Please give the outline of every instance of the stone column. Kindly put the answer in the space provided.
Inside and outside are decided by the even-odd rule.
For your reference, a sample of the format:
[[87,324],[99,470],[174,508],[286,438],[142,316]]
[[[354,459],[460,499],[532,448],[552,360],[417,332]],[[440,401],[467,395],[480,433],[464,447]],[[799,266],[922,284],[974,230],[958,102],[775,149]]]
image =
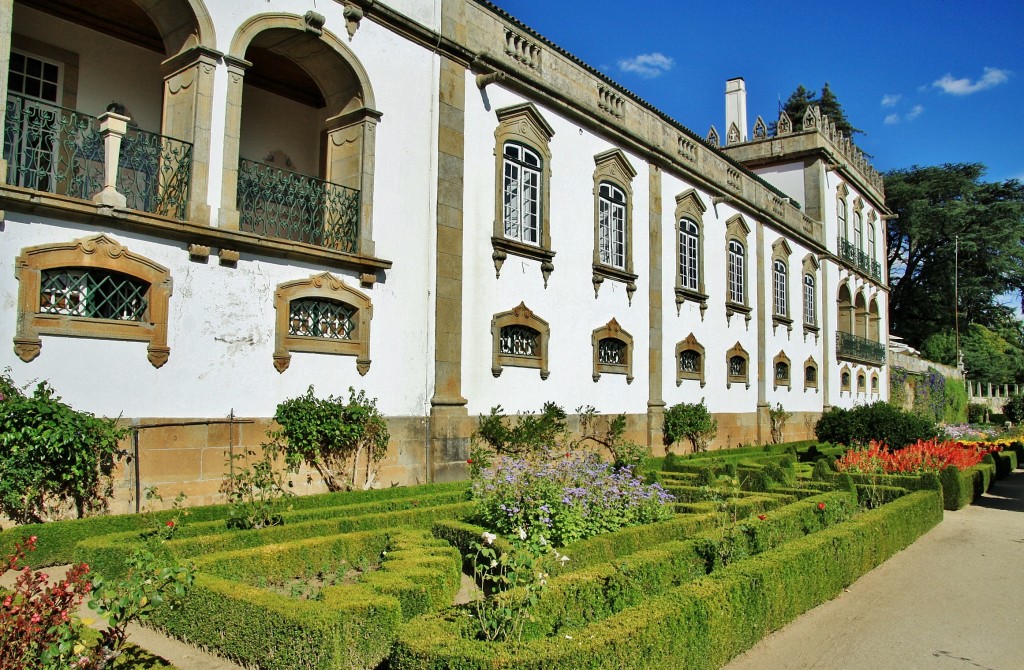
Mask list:
[[245,60],[224,55],[224,60],[228,70],[228,85],[225,118],[225,132],[223,152],[221,202],[218,218],[219,226],[228,229],[239,230],[239,214],[237,208],[237,195],[243,88],[245,71],[253,64]]
[[111,112],[107,112],[98,117],[100,132],[104,145],[104,180],[103,189],[92,197],[92,201],[100,205],[118,208],[126,208],[126,196],[117,190],[117,178],[121,144],[126,133],[129,117]]
[[[0,0],[0,129],[5,128],[6,116],[6,104],[8,92],[8,73],[10,65],[10,57],[13,23],[13,0]],[[0,133],[0,181],[6,181],[7,169],[7,161],[3,158],[4,152],[4,133]]]
[[466,66],[441,55],[439,81],[436,229],[436,264],[434,371],[434,393],[431,399],[428,474],[430,481],[442,481],[464,478],[472,428],[466,408],[467,401],[461,394],[462,341],[464,154],[464,131]]
[[770,366],[767,354],[767,331],[771,322],[767,312],[767,286],[764,241],[764,224],[760,220],[755,225],[756,265],[756,308],[757,342],[757,438],[759,443],[766,443],[770,441],[771,429],[767,398],[767,386],[774,377],[774,371]]
[[829,280],[829,272],[832,262],[826,258],[820,259],[821,279],[819,295],[821,314],[821,357],[819,367],[819,388],[822,394],[822,413],[831,409],[830,398],[830,373],[833,365],[837,360],[835,356],[836,341],[830,318],[833,292]]
[[212,103],[215,70],[217,63],[223,56],[220,52],[200,46],[195,46],[166,60],[162,64],[164,79],[163,117],[161,134],[192,143],[191,167],[189,201],[187,215],[189,221],[204,225],[211,225],[211,207],[209,201],[209,167],[211,147]]
[[649,350],[648,354],[649,378],[647,425],[647,446],[654,454],[656,448],[663,444],[662,435],[664,411],[666,404],[663,398],[663,296],[662,255],[663,251],[662,226],[662,185],[660,168],[653,164],[649,164],[649,274],[648,278],[649,294]]

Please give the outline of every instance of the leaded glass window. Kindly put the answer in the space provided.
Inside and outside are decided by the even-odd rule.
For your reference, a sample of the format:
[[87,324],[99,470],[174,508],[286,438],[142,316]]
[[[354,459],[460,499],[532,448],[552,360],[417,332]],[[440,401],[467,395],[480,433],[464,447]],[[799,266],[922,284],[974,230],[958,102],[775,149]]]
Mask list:
[[149,284],[130,276],[113,271],[90,268],[58,268],[42,271],[40,279],[40,313],[103,319],[141,322],[145,320],[148,303]]
[[782,361],[780,361],[775,364],[775,381],[780,384],[788,384],[790,375],[789,364]]
[[680,221],[679,232],[679,254],[680,272],[679,272],[681,288],[695,291],[699,290],[699,230],[697,224],[684,218]]
[[775,314],[781,316],[787,316],[788,312],[787,295],[787,271],[786,262],[777,259],[773,264],[774,305]]
[[528,327],[519,325],[510,325],[501,328],[499,342],[499,354],[506,355],[528,357],[539,357],[539,344],[540,332]]
[[809,325],[815,325],[816,321],[816,302],[815,279],[810,273],[804,275],[803,283],[804,313],[804,322]]
[[681,372],[695,374],[701,372],[701,357],[699,352],[694,350],[682,350],[679,355],[679,368]]
[[815,385],[817,382],[817,371],[816,367],[812,365],[808,365],[805,369],[805,384],[810,385]]
[[744,263],[745,251],[743,245],[736,241],[730,240],[728,246],[728,274],[729,300],[734,303],[745,304],[745,290],[744,281],[745,267]]
[[541,177],[542,164],[539,155],[524,145],[508,142],[504,145],[503,211],[504,226],[506,238],[534,245],[540,245]]
[[626,243],[626,195],[621,189],[607,182],[601,182],[599,189],[599,229],[598,233],[599,261],[604,264],[625,270],[627,264]]
[[598,350],[598,362],[602,364],[613,365],[627,365],[627,346],[625,342],[615,338],[605,338],[600,340]]
[[355,329],[356,308],[339,301],[316,298],[299,298],[289,302],[289,335],[345,340],[351,340]]
[[746,378],[746,359],[742,356],[736,355],[729,358],[729,376],[735,378]]

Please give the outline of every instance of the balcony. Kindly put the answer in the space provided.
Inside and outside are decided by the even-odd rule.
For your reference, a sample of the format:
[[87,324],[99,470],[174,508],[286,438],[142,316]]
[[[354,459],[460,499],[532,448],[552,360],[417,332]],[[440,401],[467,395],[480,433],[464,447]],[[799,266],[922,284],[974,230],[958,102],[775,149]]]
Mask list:
[[237,190],[237,203],[240,229],[262,236],[296,241],[354,254],[359,252],[360,192],[334,183],[247,159],[240,159]]
[[866,274],[879,283],[883,283],[881,264],[859,249],[852,243],[843,237],[839,237],[838,242],[839,255],[842,261]]
[[845,332],[839,331],[837,335],[837,357],[841,359],[880,367],[886,363],[886,348],[884,344]]
[[90,201],[104,189],[106,169],[106,141],[112,133],[119,136],[117,163],[111,167],[114,178],[113,186],[125,199],[127,208],[184,220],[187,215],[192,162],[192,144],[129,126],[122,134],[107,128],[102,120],[78,111],[12,94],[7,98],[4,134],[4,157],[8,162],[7,184]]

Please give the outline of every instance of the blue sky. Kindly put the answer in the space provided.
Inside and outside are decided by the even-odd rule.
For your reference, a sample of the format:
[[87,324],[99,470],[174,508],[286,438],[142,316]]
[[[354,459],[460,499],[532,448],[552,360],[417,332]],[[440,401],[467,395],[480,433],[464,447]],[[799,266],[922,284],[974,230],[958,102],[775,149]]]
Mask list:
[[686,0],[491,0],[505,11],[703,136],[713,123],[724,137],[724,81],[739,75],[746,81],[749,125],[760,113],[767,123],[777,118],[779,97],[784,101],[799,83],[817,91],[828,80],[854,126],[867,132],[854,138],[878,170],[959,162],[981,162],[988,166],[987,180],[1024,179],[1024,0],[846,2],[832,4]]

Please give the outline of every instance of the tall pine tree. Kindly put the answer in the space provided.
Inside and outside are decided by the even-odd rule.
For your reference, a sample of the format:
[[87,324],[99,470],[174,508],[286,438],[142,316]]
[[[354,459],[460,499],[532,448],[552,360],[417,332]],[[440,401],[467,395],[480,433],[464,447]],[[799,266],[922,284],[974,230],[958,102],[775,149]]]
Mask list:
[[[854,127],[850,122],[841,104],[827,81],[822,88],[820,98],[817,92],[805,88],[803,84],[799,84],[783,105],[783,109],[793,123],[795,130],[801,130],[803,117],[809,106],[818,106],[822,114],[828,116],[837,129],[849,137],[855,134],[863,134],[864,131]],[[777,128],[777,122],[773,122],[770,126],[770,131],[774,134]]]

